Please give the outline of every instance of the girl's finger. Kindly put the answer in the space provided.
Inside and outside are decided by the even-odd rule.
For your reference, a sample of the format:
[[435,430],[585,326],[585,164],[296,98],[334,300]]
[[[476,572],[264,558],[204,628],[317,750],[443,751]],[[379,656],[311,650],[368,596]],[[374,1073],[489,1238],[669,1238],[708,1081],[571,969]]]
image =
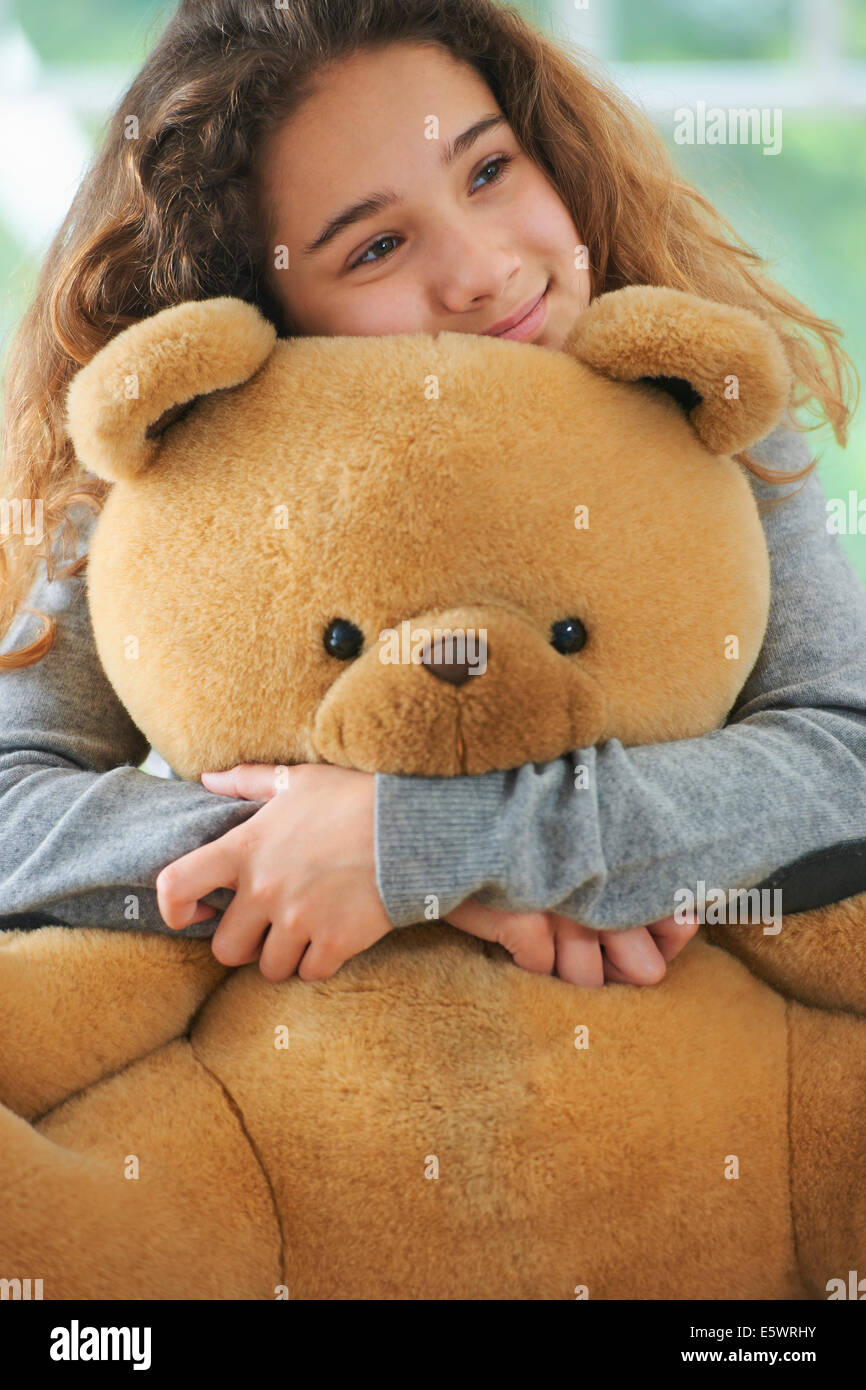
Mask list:
[[222,772],[203,772],[200,779],[207,789],[215,793],[249,800],[266,802],[287,786],[288,768],[280,765],[260,764],[241,764]]
[[240,857],[236,835],[241,826],[213,841],[199,847],[169,864],[157,875],[156,884],[159,911],[167,925],[173,929],[183,929],[197,919],[195,915],[199,908],[199,900],[218,887],[236,888]]
[[[265,939],[259,959],[259,969],[264,978],[274,982],[286,980],[296,972],[302,959],[307,960],[310,937],[303,929],[277,928],[272,924]],[[315,975],[308,978],[319,978]]]
[[212,954],[223,964],[234,967],[246,964],[258,958],[263,941],[270,925],[270,918],[265,913],[252,911],[249,905],[243,906],[237,894],[226,909],[211,941]]
[[633,979],[615,966],[607,956],[604,951],[603,954],[604,973],[606,982],[611,983],[617,983],[632,984],[636,983]]
[[572,919],[551,913],[554,925],[556,958],[556,975],[563,980],[578,986],[592,988],[604,986],[604,963],[598,931],[586,927]]
[[665,960],[646,927],[620,931],[608,930],[600,933],[606,956],[613,970],[609,977],[619,982],[645,985],[659,982],[665,975]]
[[658,949],[666,961],[671,961],[696,933],[699,925],[696,921],[685,923],[678,923],[673,917],[669,917],[647,926],[647,930],[652,937]]
[[217,910],[204,902],[198,904],[195,912],[189,925],[203,921],[208,920],[217,915]]
[[525,913],[487,907],[470,897],[448,913],[447,922],[480,938],[498,943],[511,954],[515,965],[535,973],[552,974],[555,962],[555,949],[552,924],[547,913]]
[[499,930],[495,920],[491,914],[483,909],[482,905],[470,897],[447,913],[446,923],[479,938],[495,942],[499,941]]

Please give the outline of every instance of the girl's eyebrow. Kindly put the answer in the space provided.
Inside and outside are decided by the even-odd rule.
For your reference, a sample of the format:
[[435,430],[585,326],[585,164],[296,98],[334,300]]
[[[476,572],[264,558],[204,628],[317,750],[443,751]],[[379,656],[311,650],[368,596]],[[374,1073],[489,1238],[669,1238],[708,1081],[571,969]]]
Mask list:
[[[385,189],[367,196],[353,203],[328,220],[316,237],[303,248],[303,256],[315,254],[346,228],[387,208],[399,204],[401,200],[393,190]],[[497,113],[484,116],[456,137],[453,142],[446,143],[440,161],[443,168],[450,166],[490,129],[506,123],[504,115]]]

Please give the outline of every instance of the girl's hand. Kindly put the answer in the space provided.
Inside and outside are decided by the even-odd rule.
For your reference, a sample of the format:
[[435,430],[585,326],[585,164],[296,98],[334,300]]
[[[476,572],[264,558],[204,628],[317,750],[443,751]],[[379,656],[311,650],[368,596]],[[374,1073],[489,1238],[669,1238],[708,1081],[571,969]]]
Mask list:
[[487,909],[470,896],[448,914],[446,920],[460,929],[503,946],[512,956],[515,964],[530,971],[556,975],[565,981],[584,987],[600,987],[607,981],[645,985],[658,983],[665,974],[667,961],[673,959],[698,930],[698,923],[679,924],[669,917],[647,926],[624,930],[595,930],[553,912],[522,913]]
[[225,965],[238,966],[258,959],[262,975],[275,982],[297,973],[302,980],[321,980],[333,975],[346,960],[375,943],[392,929],[376,886],[374,849],[374,775],[324,764],[300,764],[288,768],[246,763],[223,773],[202,775],[202,781],[211,791],[266,803],[253,817],[215,840],[179,858],[162,870],[156,881],[159,909],[168,926],[178,929],[216,915],[216,910],[197,901],[217,887],[231,887],[235,894],[211,940],[213,954]]

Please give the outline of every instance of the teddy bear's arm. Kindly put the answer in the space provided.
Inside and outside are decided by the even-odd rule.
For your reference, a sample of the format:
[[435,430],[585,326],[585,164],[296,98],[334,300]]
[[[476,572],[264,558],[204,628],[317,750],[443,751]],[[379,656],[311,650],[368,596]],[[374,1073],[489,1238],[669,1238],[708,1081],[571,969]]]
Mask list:
[[803,858],[750,891],[756,906],[760,900],[764,923],[724,924],[706,923],[704,929],[707,939],[731,952],[781,993],[808,1004],[866,1014],[866,840],[856,840]]

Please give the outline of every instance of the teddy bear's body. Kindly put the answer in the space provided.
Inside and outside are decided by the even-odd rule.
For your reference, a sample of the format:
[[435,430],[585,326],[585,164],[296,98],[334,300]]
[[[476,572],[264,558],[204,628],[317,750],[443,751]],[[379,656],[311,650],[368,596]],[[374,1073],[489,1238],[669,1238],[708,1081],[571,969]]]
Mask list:
[[[863,1094],[866,1083],[866,1027],[861,1019],[786,1002],[727,953],[696,939],[669,969],[663,988],[586,990],[516,969],[504,952],[439,923],[395,932],[325,982],[269,984],[253,966],[227,973],[210,955],[207,943],[50,929],[5,944],[3,1018],[16,1015],[19,1035],[51,1039],[19,1057],[22,1079],[4,1076],[3,1168],[15,1178],[3,1194],[3,1266],[43,1271],[46,1298],[273,1298],[284,1284],[291,1298],[576,1298],[797,1298],[825,1296],[826,1282],[862,1265]],[[49,1025],[37,1001],[49,963],[65,974]],[[88,1000],[88,1026],[81,1021],[80,992]]]
[[[435,921],[394,932],[321,983],[267,983],[254,965],[228,972],[200,941],[51,928],[7,935],[0,953],[0,1029],[4,1029],[0,1147],[14,1180],[1,1198],[0,1256],[43,1275],[46,1298],[295,1298],[813,1298],[863,1260],[866,1203],[858,1187],[866,1152],[865,896],[786,919],[778,938],[748,926],[707,929],[675,960],[660,988],[587,990],[517,969],[503,950]],[[751,492],[731,454],[763,435],[782,411],[789,379],[778,342],[753,316],[666,291],[628,290],[597,300],[561,354],[467,335],[370,340],[274,340],[271,327],[238,300],[179,306],[120,334],[80,375],[70,394],[70,423],[79,459],[115,482],[91,545],[88,570],[93,629],[106,671],[138,724],[182,777],[240,762],[328,761],[373,770],[448,776],[544,760],[610,737],[630,744],[691,736],[721,724],[760,649],[768,606],[768,560]],[[426,644],[435,628],[484,634],[486,668],[474,676],[438,667]],[[407,621],[421,660],[383,662],[377,643]],[[689,418],[645,377],[687,379],[700,403]],[[352,656],[334,656],[323,638],[335,619],[354,624],[363,640]],[[564,652],[551,635],[564,619],[583,630],[579,647]],[[729,370],[740,376],[742,405],[713,392]]]

